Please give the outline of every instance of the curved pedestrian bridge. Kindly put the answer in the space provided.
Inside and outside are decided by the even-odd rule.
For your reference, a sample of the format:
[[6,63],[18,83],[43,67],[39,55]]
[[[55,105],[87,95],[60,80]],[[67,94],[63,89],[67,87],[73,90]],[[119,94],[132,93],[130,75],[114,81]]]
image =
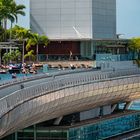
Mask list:
[[[4,84],[0,87],[0,91],[2,91],[3,96],[1,96],[0,101],[0,138],[1,138],[20,129],[30,126],[34,124],[55,118],[59,118],[60,117],[71,113],[83,111],[87,110],[101,106],[107,105],[111,105],[115,104],[119,102],[129,102],[134,100],[140,98],[140,69],[133,69],[131,70],[109,71],[96,71],[90,70],[86,71],[70,72],[50,75],[50,76],[43,76],[31,79],[27,79],[14,82],[8,84]],[[13,89],[15,85],[15,90],[11,91],[5,89],[12,87]],[[20,84],[24,84],[24,87],[20,89],[16,87],[22,85]]]

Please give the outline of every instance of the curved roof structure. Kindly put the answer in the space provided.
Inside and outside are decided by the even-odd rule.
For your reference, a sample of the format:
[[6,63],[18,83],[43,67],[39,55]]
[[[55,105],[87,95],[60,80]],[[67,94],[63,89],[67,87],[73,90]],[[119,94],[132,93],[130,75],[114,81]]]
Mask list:
[[18,90],[0,99],[0,138],[5,136],[18,130],[34,124],[55,118],[75,112],[87,110],[96,107],[104,105],[109,105],[120,102],[124,102],[131,101],[135,99],[140,98],[140,82],[139,71],[134,72],[130,71],[110,72],[95,72],[91,71],[89,72],[72,75],[66,77],[56,78],[52,77],[52,79],[46,82],[43,82],[37,85]]

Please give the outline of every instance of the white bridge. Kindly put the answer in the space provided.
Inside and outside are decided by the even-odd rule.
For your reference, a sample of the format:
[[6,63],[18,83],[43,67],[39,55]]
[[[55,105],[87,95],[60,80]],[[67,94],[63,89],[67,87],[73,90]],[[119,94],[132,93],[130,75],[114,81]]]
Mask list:
[[134,100],[140,98],[140,69],[129,69],[131,70],[107,71],[98,71],[92,70],[72,71],[56,73],[49,75],[43,74],[35,77],[27,78],[6,83],[0,84],[0,138],[4,137],[16,131],[40,122],[56,118],[59,118],[63,116],[71,113],[83,111],[102,106],[107,105],[112,105],[112,111],[114,105],[121,102],[129,103]]

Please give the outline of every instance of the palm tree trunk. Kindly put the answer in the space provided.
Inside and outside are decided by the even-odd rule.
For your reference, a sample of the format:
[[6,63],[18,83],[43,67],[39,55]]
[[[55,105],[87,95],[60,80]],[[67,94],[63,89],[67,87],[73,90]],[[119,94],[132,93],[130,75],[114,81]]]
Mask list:
[[37,43],[36,50],[36,57],[37,57],[36,61],[38,62],[38,45]]
[[0,48],[0,66],[1,64],[1,52],[2,50]]
[[140,60],[140,51],[138,51],[138,60]]
[[24,49],[25,41],[23,41],[22,52],[22,64],[24,64],[24,56],[25,50]]
[[7,30],[7,19],[5,17],[4,22],[4,29]]
[[4,24],[4,31],[5,29],[4,37],[5,42],[7,40],[6,37],[7,24],[7,19],[4,19],[3,22],[4,22],[3,26]]

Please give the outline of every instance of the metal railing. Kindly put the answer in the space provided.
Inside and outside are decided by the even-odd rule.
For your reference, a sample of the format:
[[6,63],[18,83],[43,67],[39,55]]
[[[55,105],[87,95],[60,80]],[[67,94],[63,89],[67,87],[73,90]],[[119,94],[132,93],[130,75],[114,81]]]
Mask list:
[[[17,85],[15,84],[26,82],[40,79],[45,78],[56,76],[71,74],[85,72],[98,71],[100,70],[93,69],[95,70],[91,69],[78,69],[74,70],[64,70],[51,73],[44,73],[31,76],[27,77],[26,76],[22,78],[20,78],[9,80],[4,82],[0,82],[0,89],[4,88],[11,85]],[[110,77],[115,77],[129,75],[138,74],[140,73],[140,69],[136,69],[137,68],[133,69],[125,70],[127,69],[121,69],[118,71],[119,70],[115,71],[100,71],[103,72],[109,72],[111,73]]]
[[92,69],[87,69],[89,70],[85,69],[79,69],[75,70],[65,70],[49,73],[45,73],[29,76],[28,77],[24,76],[25,77],[9,80],[7,80],[3,82],[0,82],[0,89],[4,88],[11,85],[15,85],[19,83],[31,81],[40,79],[45,78],[52,77],[53,76],[57,76],[70,74],[83,72],[92,71]]

